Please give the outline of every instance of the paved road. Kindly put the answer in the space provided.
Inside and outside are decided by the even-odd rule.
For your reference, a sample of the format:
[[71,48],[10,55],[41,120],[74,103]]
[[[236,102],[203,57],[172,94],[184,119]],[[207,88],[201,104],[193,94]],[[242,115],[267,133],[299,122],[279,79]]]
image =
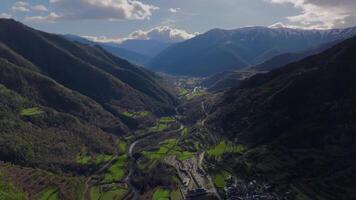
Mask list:
[[83,190],[83,198],[86,199],[86,197],[90,197],[89,196],[88,192],[91,185],[90,183],[92,179],[94,176],[99,174],[106,170],[107,168],[111,166],[116,157],[116,156],[114,157],[104,165],[88,177],[86,181],[85,182],[85,186]]
[[132,178],[133,170],[134,161],[132,158],[129,163],[129,172],[126,178],[125,177],[125,182],[126,182],[133,193],[133,195],[132,199],[135,200],[139,199],[140,194],[138,193],[140,192],[132,183],[131,176]]
[[[205,172],[205,171],[202,167],[201,165],[200,167],[203,171],[206,177],[209,181],[210,184],[212,188],[211,189],[212,191],[219,200],[222,200],[222,198],[218,192],[212,179],[209,174]],[[205,116],[203,120],[202,121],[202,127],[206,129],[205,124],[206,120],[209,115],[206,110],[204,102],[201,102],[201,107],[203,111]],[[202,161],[204,158],[205,152],[202,157]],[[200,164],[203,162],[201,161],[199,164]]]
[[134,157],[133,156],[133,151],[135,147],[138,143],[144,139],[144,138],[137,140],[132,143],[131,144],[129,148],[129,152],[128,152],[130,159],[128,167],[129,168],[129,172],[126,178],[125,177],[125,181],[128,185],[131,190],[132,190],[133,194],[133,200],[139,199],[140,193],[139,195],[139,190],[132,184],[132,180],[131,179],[133,172],[135,161]]
[[137,140],[131,144],[129,148],[129,155],[131,159],[134,159],[133,155],[133,151],[135,147],[141,140]]
[[209,182],[212,187],[211,189],[215,196],[220,200],[222,200],[223,199],[218,192],[214,184],[214,182],[213,182],[211,177],[206,172],[206,176],[209,181]]
[[132,183],[132,182],[131,178],[133,173],[133,169],[136,161],[133,155],[134,154],[134,150],[137,144],[152,137],[155,137],[159,134],[163,135],[164,134],[174,134],[179,132],[183,130],[184,129],[184,125],[177,121],[180,125],[180,128],[175,130],[169,131],[153,134],[154,135],[146,134],[148,135],[144,137],[137,140],[130,144],[129,151],[128,153],[130,158],[129,165],[129,172],[126,178],[125,177],[125,182],[128,184],[132,191],[134,195],[132,199],[134,200],[139,199],[140,193],[139,195],[139,191]]
[[[140,193],[139,195],[139,191],[132,183],[131,177],[132,177],[134,166],[136,161],[133,155],[134,154],[134,150],[137,144],[151,137],[154,137],[158,135],[156,134],[172,134],[177,133],[181,131],[186,127],[178,121],[176,121],[180,124],[180,128],[175,130],[168,131],[154,134],[147,134],[145,137],[138,139],[130,144],[128,153],[130,158],[129,165],[128,164],[129,172],[127,176],[126,175],[125,182],[126,182],[133,193],[133,200],[139,199]],[[115,157],[109,161],[99,169],[89,176],[85,182],[85,186],[83,190],[83,198],[86,199],[86,197],[89,197],[88,191],[92,184],[90,183],[95,175],[97,175],[101,173],[111,166],[116,157]],[[178,115],[178,108],[174,109]]]
[[[133,156],[136,145],[145,140],[149,139],[149,138],[157,136],[157,134],[152,134],[154,135],[146,134],[148,135],[135,141],[130,144],[129,151],[128,153],[130,158],[129,168],[129,172],[125,180],[133,192],[134,196],[133,198],[134,200],[139,199],[139,190],[133,185],[132,184],[131,179],[133,172],[133,166],[135,165],[135,161],[134,156]],[[223,200],[222,199],[215,186],[212,179],[209,175],[209,174],[205,172],[203,168],[201,166],[199,167],[203,170],[204,174],[209,181],[209,183],[211,186],[211,190],[214,194],[219,200]],[[165,132],[157,133],[160,134],[172,134],[177,133],[181,131],[185,128],[183,124],[178,121],[177,121],[180,125],[180,129]],[[203,127],[205,128],[205,120],[208,115],[205,108],[204,102],[201,103],[201,104],[205,117],[202,122]],[[178,109],[176,109],[177,115],[178,113]]]

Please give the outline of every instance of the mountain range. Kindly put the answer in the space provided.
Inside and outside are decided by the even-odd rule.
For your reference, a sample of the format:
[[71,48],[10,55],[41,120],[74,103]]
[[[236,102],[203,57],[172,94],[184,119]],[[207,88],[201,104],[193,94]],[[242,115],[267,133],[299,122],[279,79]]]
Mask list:
[[287,53],[276,56],[262,63],[242,70],[226,71],[215,74],[204,79],[202,86],[206,88],[210,92],[217,92],[235,87],[236,87],[240,84],[242,80],[246,79],[256,74],[263,73],[277,69],[286,65],[290,63],[299,61],[310,56],[315,55],[322,52],[327,49],[332,47],[332,46],[337,44],[341,41],[338,40],[331,43],[327,43],[316,48],[314,48],[300,52],[292,53]]
[[356,37],[353,37],[321,53],[287,65],[266,74],[260,74],[244,81],[237,87],[229,90],[222,95],[212,104],[209,118],[206,122],[212,132],[247,146],[249,150],[242,155],[226,161],[241,176],[248,174],[255,176],[262,175],[267,180],[280,188],[286,185],[290,185],[295,195],[307,194],[303,199],[317,197],[321,199],[354,199],[356,194],[352,188],[355,184],[355,146],[356,138],[355,119],[356,69]]
[[151,39],[144,40],[136,39],[129,39],[131,40],[126,40],[119,44],[114,44],[121,48],[131,51],[136,52],[147,57],[152,58],[154,57],[173,44],[177,43],[175,42],[167,42]]
[[100,46],[112,54],[119,57],[127,60],[132,63],[137,64],[142,66],[146,65],[149,61],[151,59],[155,56],[174,43],[175,42],[166,42],[155,40],[150,39],[146,40],[132,39],[126,40],[120,43],[106,42],[95,42],[80,36],[72,35],[68,34],[63,36],[66,39],[84,44],[91,45],[96,45]]
[[118,57],[125,59],[130,62],[134,64],[141,65],[141,66],[145,64],[149,61],[150,57],[147,56],[127,49],[121,48],[116,44],[112,43],[104,43],[94,42],[83,37],[67,34],[68,35],[63,35],[63,37],[73,42],[77,42],[82,44],[94,46],[99,46],[101,47],[112,54]]
[[[282,28],[250,27],[227,31],[216,29],[186,41],[172,44],[151,40],[128,40],[120,44],[94,42],[78,36],[52,34],[37,30],[11,19],[0,19],[0,199],[28,200],[37,199],[91,200],[146,199],[241,199],[349,200],[356,199],[356,96],[356,28],[324,30],[302,30]],[[150,69],[170,74],[155,74]],[[145,62],[149,68],[141,67]]]
[[225,71],[236,70],[257,65],[262,63],[276,56],[287,53],[296,53],[319,47],[328,43],[348,38],[356,34],[356,28],[337,29],[327,30],[307,30],[283,28],[251,27],[247,27],[234,30],[229,30],[215,29],[186,41],[170,46],[151,60],[148,64],[149,69],[162,72],[180,75],[206,76]]

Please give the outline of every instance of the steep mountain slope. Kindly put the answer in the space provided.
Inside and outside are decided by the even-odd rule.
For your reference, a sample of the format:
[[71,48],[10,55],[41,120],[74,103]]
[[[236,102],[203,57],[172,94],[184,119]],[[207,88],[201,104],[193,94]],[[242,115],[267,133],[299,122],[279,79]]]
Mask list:
[[356,117],[355,113],[356,107],[356,78],[356,36],[318,55],[313,56],[299,62],[293,63],[267,74],[257,75],[244,82],[238,87],[227,92],[215,103],[213,111],[207,123],[215,133],[220,133],[229,138],[244,144],[251,148],[234,163],[230,161],[236,170],[246,168],[248,174],[261,175],[267,180],[279,186],[288,185],[299,195],[303,194],[313,199],[355,199],[356,193],[352,188],[356,185],[355,179],[356,133]]
[[175,101],[174,97],[167,92],[160,86],[158,77],[142,68],[135,67],[126,61],[118,58],[108,53],[99,47],[86,46],[71,42],[59,36],[37,31],[12,20],[0,20],[0,41],[10,49],[36,66],[42,74],[48,76],[66,87],[79,92],[95,100],[112,113],[119,113],[126,109],[151,111],[159,114],[170,110]]
[[335,41],[335,42],[324,44],[318,47],[319,48],[314,48],[309,50],[297,53],[287,53],[276,56],[258,65],[246,68],[246,69],[234,71],[225,71],[211,76],[207,78],[202,82],[202,86],[207,88],[211,92],[215,92],[229,89],[237,86],[244,80],[256,74],[265,73],[272,70],[277,69],[290,63],[299,61],[308,57],[322,52],[340,42],[341,41]]
[[259,64],[275,56],[285,53],[299,52],[319,46],[326,43],[347,38],[356,34],[356,28],[328,30],[304,30],[281,28],[250,27],[233,30],[225,30],[215,29],[186,41],[172,46],[165,50],[150,61],[148,65],[151,69],[168,73],[184,75],[205,76],[220,72],[240,69],[245,67]]
[[252,67],[248,69],[250,69],[262,71],[270,71],[286,65],[293,62],[299,61],[307,57],[318,54],[335,45],[343,41],[335,41],[330,43],[324,44],[316,48],[313,48],[305,51],[293,53],[287,53],[276,56],[262,63]]
[[257,73],[262,73],[258,71],[255,71],[251,69],[252,70],[248,70],[244,71],[245,70],[237,71],[227,71],[216,74],[207,78],[202,81],[201,85],[206,88],[210,92],[216,92],[229,89],[235,87],[237,87],[240,83],[242,81],[248,78],[249,78]]
[[97,156],[116,155],[118,151],[117,145],[118,139],[130,132],[124,112],[147,112],[157,116],[172,112],[177,101],[161,84],[161,79],[153,73],[112,55],[99,47],[71,42],[59,36],[35,30],[13,20],[0,19],[0,145],[0,162],[7,162],[22,167],[38,168],[48,170],[57,173],[78,174],[82,175],[98,167],[81,165],[78,160],[78,156]]
[[0,59],[0,72],[1,78],[0,83],[6,86],[7,88],[20,94],[24,97],[31,100],[31,101],[44,106],[50,107],[60,112],[71,114],[104,129],[110,128],[113,129],[117,128],[117,134],[123,133],[126,128],[121,122],[110,113],[102,108],[100,105],[91,99],[76,92],[68,89],[60,85],[51,79],[40,74],[15,65],[1,58]]
[[91,153],[100,153],[115,154],[115,143],[111,135],[81,119],[70,114],[59,112],[49,107],[46,107],[27,99],[12,91],[0,84],[0,105],[1,103],[0,120],[1,127],[0,141],[1,145],[0,150],[0,160],[24,166],[38,167],[58,171],[69,171],[74,169],[77,154],[84,148]]

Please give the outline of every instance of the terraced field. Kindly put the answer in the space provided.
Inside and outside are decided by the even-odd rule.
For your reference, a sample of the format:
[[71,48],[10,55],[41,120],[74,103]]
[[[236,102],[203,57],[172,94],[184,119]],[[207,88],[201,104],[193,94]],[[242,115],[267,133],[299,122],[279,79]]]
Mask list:
[[32,116],[41,114],[45,111],[43,111],[39,108],[37,107],[33,107],[35,108],[31,108],[23,109],[20,114],[22,116]]
[[122,199],[127,195],[129,190],[127,186],[118,186],[114,184],[110,184],[112,185],[106,185],[105,187],[101,187],[97,186],[91,188],[90,193],[90,200],[107,200],[105,199],[112,200],[118,200]]
[[162,160],[167,157],[170,156],[174,156],[179,160],[183,161],[193,157],[195,153],[193,152],[185,151],[183,150],[177,145],[178,141],[177,139],[169,139],[162,142],[160,142],[159,146],[160,146],[158,150],[152,151],[145,151],[141,153],[152,162],[153,161],[158,160]]
[[229,153],[242,153],[244,152],[246,148],[243,145],[235,144],[231,142],[226,141],[222,140],[218,145],[207,150],[207,155],[211,157],[218,159],[223,155]]
[[123,180],[124,177],[127,172],[127,166],[128,158],[126,154],[121,156],[120,156],[117,158],[115,160],[112,165],[108,169],[104,176],[103,183],[110,183],[117,182]]
[[56,188],[50,188],[45,190],[39,194],[39,200],[58,200],[58,189]]

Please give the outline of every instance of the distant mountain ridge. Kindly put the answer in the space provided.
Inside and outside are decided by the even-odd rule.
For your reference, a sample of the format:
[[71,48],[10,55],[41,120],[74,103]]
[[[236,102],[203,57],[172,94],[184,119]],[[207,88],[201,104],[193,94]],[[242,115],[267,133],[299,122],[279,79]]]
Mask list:
[[150,39],[146,40],[140,39],[129,39],[131,40],[126,40],[119,44],[114,44],[121,48],[138,53],[147,57],[152,58],[162,52],[163,50],[176,43],[177,42],[165,42],[157,40]]
[[63,35],[63,37],[71,41],[77,42],[88,45],[95,46],[95,45],[100,46],[106,50],[114,55],[122,58],[127,60],[132,63],[140,65],[144,65],[149,61],[150,57],[127,49],[121,48],[118,44],[108,43],[98,43],[79,36],[67,34],[68,35]]
[[96,45],[100,46],[112,54],[125,59],[135,64],[144,66],[154,57],[170,46],[177,42],[166,42],[155,40],[150,39],[146,40],[142,39],[132,39],[126,40],[121,43],[107,42],[95,42],[80,36],[68,34],[67,35],[63,35],[63,37],[71,41],[79,42],[83,44],[95,46]]
[[235,70],[259,64],[273,57],[281,54],[298,52],[317,47],[324,44],[339,40],[343,40],[356,35],[356,27],[343,29],[321,30],[308,30],[281,28],[253,27],[246,27],[234,30],[230,30],[214,29],[189,40],[171,46],[158,55],[149,62],[148,67],[153,70],[174,74],[200,76],[206,76],[225,71]]

